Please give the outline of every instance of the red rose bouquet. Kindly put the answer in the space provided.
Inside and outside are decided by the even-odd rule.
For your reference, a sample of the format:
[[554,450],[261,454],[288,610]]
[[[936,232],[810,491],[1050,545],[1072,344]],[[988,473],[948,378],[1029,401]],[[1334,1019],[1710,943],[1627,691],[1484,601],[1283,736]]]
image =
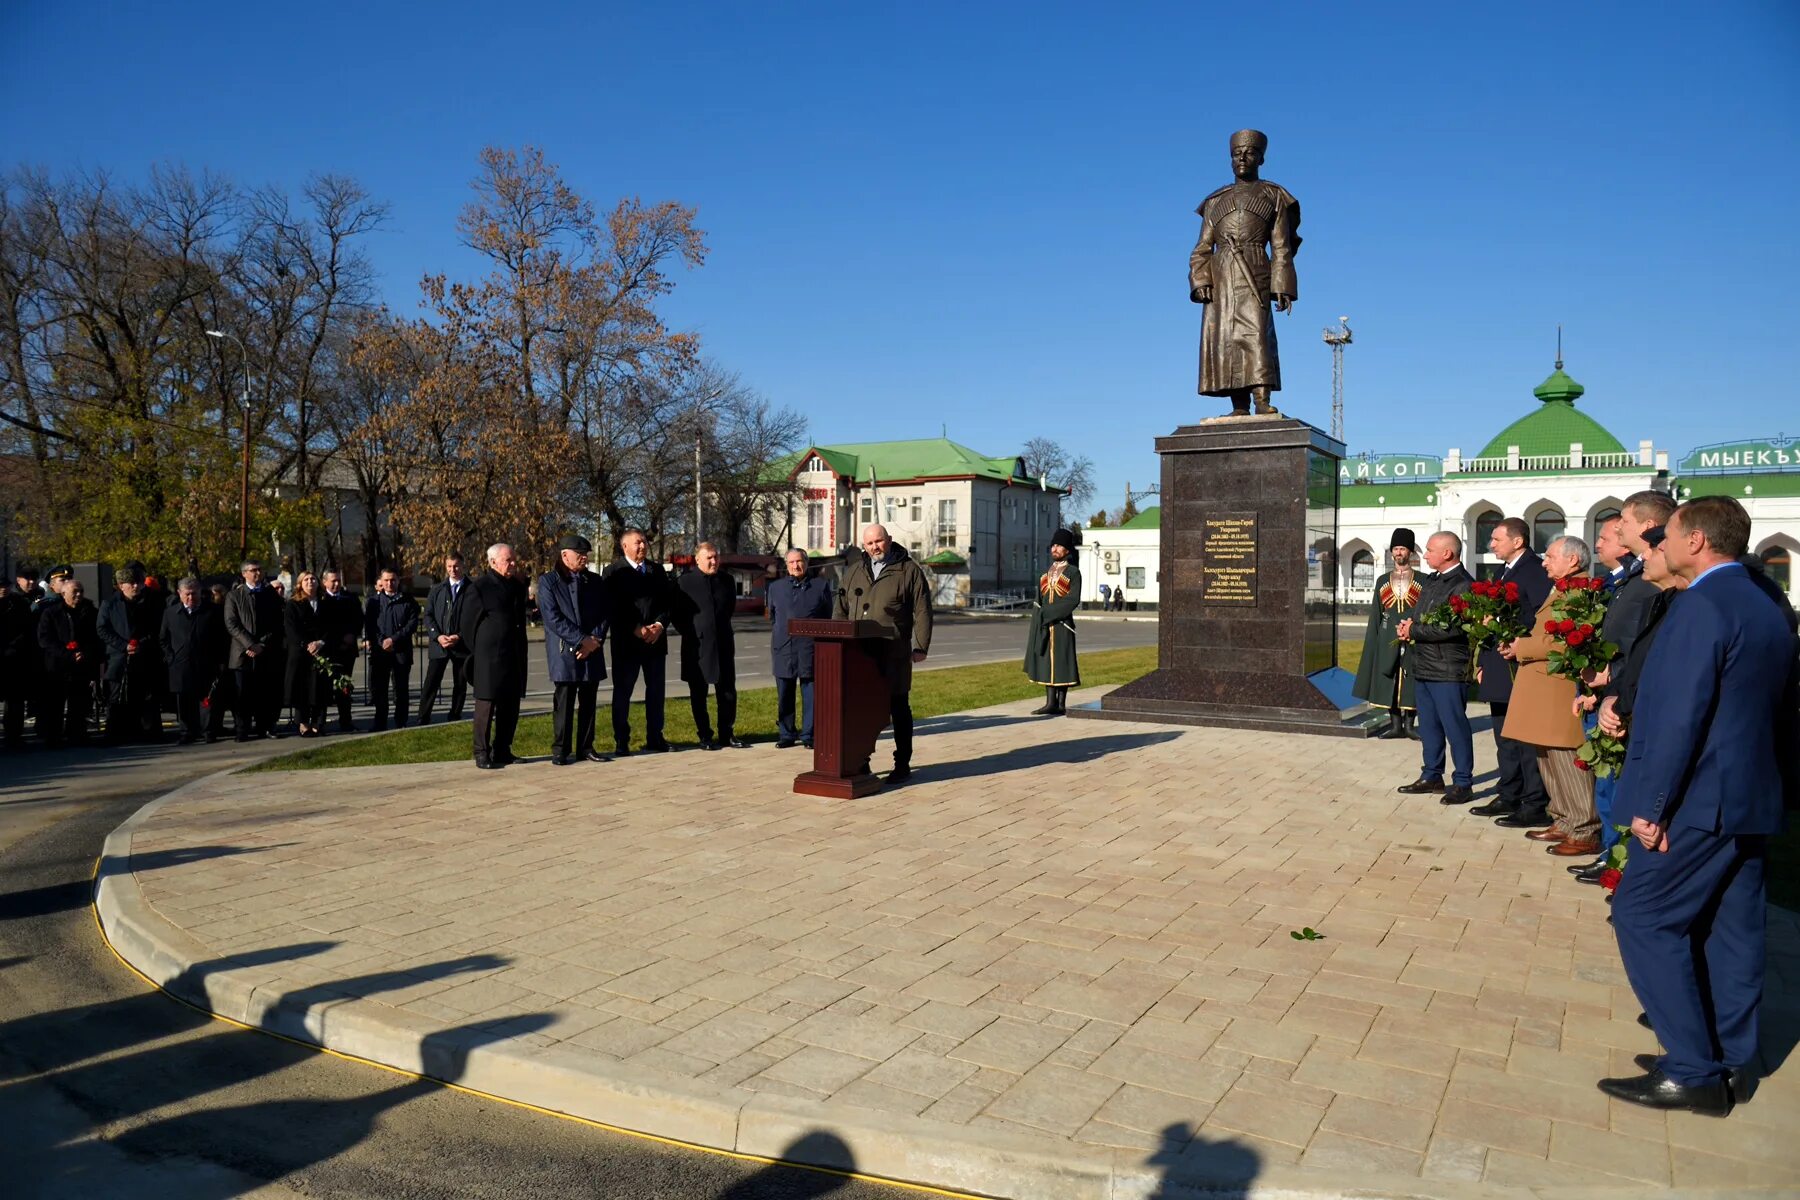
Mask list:
[[[1606,590],[1604,581],[1598,578],[1568,577],[1558,580],[1542,632],[1562,644],[1548,653],[1545,666],[1550,675],[1572,680],[1583,694],[1592,695],[1591,677],[1617,657],[1618,646],[1603,639],[1600,632],[1612,594]],[[1576,752],[1575,763],[1578,769],[1592,772],[1598,779],[1616,776],[1624,761],[1624,743],[1596,728],[1590,731]]]
[[1486,647],[1494,647],[1516,639],[1531,629],[1519,609],[1521,594],[1517,582],[1479,581],[1472,582],[1469,592],[1455,594],[1445,603],[1422,615],[1419,619],[1422,623],[1462,632],[1469,641],[1472,654]]

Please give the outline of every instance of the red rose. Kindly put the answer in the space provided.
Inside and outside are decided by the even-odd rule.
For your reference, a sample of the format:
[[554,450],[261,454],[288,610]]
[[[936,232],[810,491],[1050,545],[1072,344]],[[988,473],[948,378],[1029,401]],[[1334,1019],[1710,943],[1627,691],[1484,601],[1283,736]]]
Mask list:
[[1545,623],[1544,630],[1547,635],[1556,635],[1559,631],[1559,623],[1554,619],[1547,619]]
[[1605,581],[1599,578],[1589,579],[1588,587],[1590,591],[1600,591],[1605,585]]
[[137,639],[130,639],[128,642],[128,651],[134,651],[138,648],[139,644]]
[[1517,583],[1508,582],[1505,586],[1505,599],[1509,602],[1517,602],[1521,596]]
[[1557,580],[1555,583],[1555,588],[1558,592],[1562,592],[1566,593],[1569,589],[1570,583],[1569,579],[1566,577]]
[[1578,630],[1569,634],[1567,638],[1567,644],[1571,647],[1577,647],[1587,640],[1585,636]]
[[1595,628],[1592,624],[1584,623],[1579,626],[1579,631],[1586,637],[1590,637],[1595,633]]
[[79,650],[79,643],[73,640],[66,643],[65,649],[70,652],[75,652]]
[[1603,870],[1600,877],[1600,885],[1609,892],[1615,891],[1622,879],[1622,870],[1610,867]]
[[1591,769],[1590,764],[1585,760],[1577,756],[1573,761],[1578,770],[1585,772]]

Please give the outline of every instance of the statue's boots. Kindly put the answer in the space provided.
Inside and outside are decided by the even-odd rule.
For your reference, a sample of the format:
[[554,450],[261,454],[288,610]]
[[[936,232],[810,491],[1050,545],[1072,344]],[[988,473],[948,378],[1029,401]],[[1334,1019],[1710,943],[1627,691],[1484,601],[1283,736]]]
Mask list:
[[1258,388],[1253,391],[1254,407],[1254,415],[1280,415],[1279,410],[1273,405],[1268,388]]

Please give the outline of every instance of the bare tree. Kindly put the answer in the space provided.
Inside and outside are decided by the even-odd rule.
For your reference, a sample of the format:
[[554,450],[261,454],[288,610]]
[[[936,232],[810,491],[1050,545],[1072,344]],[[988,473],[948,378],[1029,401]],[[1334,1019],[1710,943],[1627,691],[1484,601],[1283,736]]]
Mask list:
[[1028,472],[1035,477],[1046,477],[1051,484],[1067,490],[1070,508],[1078,510],[1092,497],[1094,491],[1093,464],[1086,456],[1073,456],[1057,442],[1045,437],[1034,437],[1026,442],[1023,454]]

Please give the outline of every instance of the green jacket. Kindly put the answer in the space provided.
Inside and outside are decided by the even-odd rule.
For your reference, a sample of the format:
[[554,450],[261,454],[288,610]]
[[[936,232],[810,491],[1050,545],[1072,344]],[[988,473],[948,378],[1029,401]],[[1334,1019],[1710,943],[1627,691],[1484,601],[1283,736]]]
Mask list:
[[1071,556],[1060,578],[1053,581],[1049,569],[1040,577],[1029,628],[1023,666],[1028,678],[1035,684],[1050,687],[1074,687],[1080,684],[1076,651],[1077,645],[1073,615],[1079,603],[1081,579],[1075,560]]
[[932,633],[932,586],[926,571],[910,555],[904,547],[891,543],[889,558],[877,578],[866,553],[855,554],[843,578],[834,608],[839,619],[875,621],[892,631],[893,637],[881,668],[893,695],[903,695],[910,691],[913,651],[928,652]]
[[1390,584],[1391,574],[1384,574],[1377,581],[1361,658],[1352,689],[1353,695],[1380,708],[1415,709],[1414,681],[1406,660],[1408,649],[1397,642],[1397,627],[1404,618],[1420,616],[1417,604],[1423,577],[1415,571],[1408,594],[1400,595]]

